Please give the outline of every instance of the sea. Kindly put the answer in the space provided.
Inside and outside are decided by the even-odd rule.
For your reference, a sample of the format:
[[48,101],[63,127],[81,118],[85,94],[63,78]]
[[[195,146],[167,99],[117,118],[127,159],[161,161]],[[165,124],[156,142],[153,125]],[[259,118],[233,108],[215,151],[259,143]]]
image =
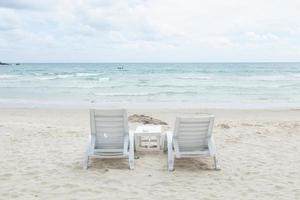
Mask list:
[[18,65],[14,64],[0,66],[0,106],[41,107],[85,107],[89,108],[96,107],[157,108],[201,108],[260,109],[287,108],[296,109],[300,108],[300,63],[22,63]]

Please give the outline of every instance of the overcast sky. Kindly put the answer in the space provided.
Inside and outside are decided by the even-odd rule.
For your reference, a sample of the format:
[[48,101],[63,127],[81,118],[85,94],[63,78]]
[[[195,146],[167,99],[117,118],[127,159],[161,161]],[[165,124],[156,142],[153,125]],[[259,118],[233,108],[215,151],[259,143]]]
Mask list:
[[196,62],[285,61],[300,61],[300,0],[128,0],[41,0],[0,0],[0,61],[15,62]]

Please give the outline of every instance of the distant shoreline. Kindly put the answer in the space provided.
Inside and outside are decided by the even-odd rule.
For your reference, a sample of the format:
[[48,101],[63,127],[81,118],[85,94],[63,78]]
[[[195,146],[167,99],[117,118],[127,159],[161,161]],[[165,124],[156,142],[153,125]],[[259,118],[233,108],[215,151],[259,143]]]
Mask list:
[[60,62],[56,61],[58,62],[9,62],[8,64],[14,63],[25,64],[273,64],[271,63],[280,64],[289,64],[296,63],[294,64],[300,63],[300,61],[257,61],[244,61],[220,62],[213,61],[209,62],[112,62],[100,62],[102,61],[96,62]]
[[11,65],[8,63],[4,63],[0,61],[0,65]]

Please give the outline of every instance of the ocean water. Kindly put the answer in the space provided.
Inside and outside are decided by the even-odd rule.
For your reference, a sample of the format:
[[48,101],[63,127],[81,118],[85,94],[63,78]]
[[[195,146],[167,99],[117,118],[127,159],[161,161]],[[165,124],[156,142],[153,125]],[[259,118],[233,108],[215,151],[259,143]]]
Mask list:
[[0,106],[13,105],[38,107],[43,106],[84,106],[88,107],[107,106],[142,107],[167,107],[171,108],[184,107],[229,108],[300,108],[300,63],[91,63],[28,63],[19,65],[0,66]]

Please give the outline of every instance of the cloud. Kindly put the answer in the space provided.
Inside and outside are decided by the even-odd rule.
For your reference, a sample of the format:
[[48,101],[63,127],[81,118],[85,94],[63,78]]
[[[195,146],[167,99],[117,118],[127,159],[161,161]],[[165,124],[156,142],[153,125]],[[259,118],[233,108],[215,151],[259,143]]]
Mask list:
[[260,34],[253,32],[246,32],[245,34],[246,40],[248,40],[252,42],[253,41],[264,42],[268,41],[275,42],[279,40],[280,39],[277,35],[269,33],[264,34]]
[[17,15],[13,12],[9,10],[2,10],[0,16],[0,31],[7,31],[12,30],[16,28],[20,25],[20,21]]
[[[230,0],[226,1],[216,0],[192,0],[188,1],[172,0],[127,0],[45,0],[41,1],[25,0],[0,0],[0,50],[1,60],[14,61],[35,61],[48,62],[67,61],[71,62],[98,61],[138,61],[142,62],[147,61],[188,61],[192,62],[203,61],[249,61],[272,60],[298,60],[300,43],[300,26],[299,15],[300,4],[297,0],[275,1],[268,0],[264,1],[255,0],[249,1]],[[276,56],[270,55],[272,51],[276,52]]]
[[4,8],[20,10],[44,10],[53,9],[53,7],[59,3],[59,0],[45,0],[41,1],[31,0],[1,0],[0,3],[0,8]]
[[0,7],[3,8],[19,9],[30,9],[34,7],[32,4],[29,4],[25,2],[27,1],[16,0],[13,0],[9,1],[0,1]]

